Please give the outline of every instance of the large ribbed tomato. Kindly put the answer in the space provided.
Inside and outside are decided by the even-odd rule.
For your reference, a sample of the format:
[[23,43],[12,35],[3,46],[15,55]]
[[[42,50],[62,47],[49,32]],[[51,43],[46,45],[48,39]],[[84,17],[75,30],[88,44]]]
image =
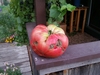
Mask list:
[[61,30],[61,28],[54,25],[48,25],[47,27],[44,25],[38,25],[32,30],[30,44],[35,53],[36,53],[41,56],[48,57],[57,57],[63,54],[66,49],[68,46],[68,42],[69,42],[67,37],[64,32],[62,28]]

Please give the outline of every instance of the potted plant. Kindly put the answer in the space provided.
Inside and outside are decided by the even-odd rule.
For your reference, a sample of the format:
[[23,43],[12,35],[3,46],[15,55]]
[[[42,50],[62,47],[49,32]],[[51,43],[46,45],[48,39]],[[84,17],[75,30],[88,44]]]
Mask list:
[[48,0],[49,9],[47,10],[49,10],[48,14],[48,18],[47,23],[50,24],[54,24],[64,28],[65,33],[66,31],[66,26],[68,26],[64,23],[63,22],[63,26],[59,24],[62,24],[62,22],[64,19],[64,17],[67,12],[67,11],[71,11],[75,10],[76,7],[72,5],[71,4],[66,2],[66,0]]

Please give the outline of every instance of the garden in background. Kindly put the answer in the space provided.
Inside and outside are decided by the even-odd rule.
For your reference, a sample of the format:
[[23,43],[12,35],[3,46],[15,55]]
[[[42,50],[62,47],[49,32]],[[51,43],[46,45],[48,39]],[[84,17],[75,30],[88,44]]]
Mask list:
[[[0,43],[6,43],[4,42],[8,43],[17,42],[17,45],[25,45],[29,44],[29,42],[26,29],[26,23],[31,22],[35,22],[35,18],[34,5],[34,0],[10,0],[10,3],[8,0],[4,0],[4,3],[0,5]],[[83,34],[79,32],[74,32],[69,34],[68,31],[67,33],[69,40],[69,45],[81,43],[96,41],[97,41],[99,40],[95,38],[86,33]],[[7,70],[5,71],[1,69],[0,70],[0,75],[1,75],[1,73],[5,74],[5,72],[9,74],[10,75],[21,75],[20,69],[15,67],[15,65],[7,65],[6,63],[5,67],[9,69],[5,69]],[[48,13],[46,16],[48,17]],[[61,43],[57,44],[58,45]],[[3,51],[2,49],[1,51]],[[14,52],[13,50],[12,52]],[[8,51],[8,48],[7,49]],[[8,60],[8,57],[7,58]]]
[[[0,43],[5,42],[12,42],[14,41],[18,43],[18,45],[29,44],[28,39],[28,38],[25,25],[27,24],[25,23],[31,22],[35,22],[35,18],[34,7],[34,0],[10,0],[10,2],[7,2],[7,0],[4,0],[4,5],[3,3],[0,7]],[[98,40],[94,38],[85,33],[86,34],[77,33],[79,32],[75,32],[73,33],[72,33],[68,35],[69,39],[69,40],[71,43],[69,44],[74,44],[81,43],[82,40],[82,43],[89,41],[93,41]],[[48,12],[47,10],[46,8],[46,12]],[[45,15],[48,16],[48,15],[49,14]],[[89,39],[90,37],[91,39],[91,40]]]
[[28,22],[33,22],[35,21],[34,17],[35,17],[34,13],[33,4],[33,0],[25,1],[27,0],[20,0],[22,1],[18,0],[10,0],[10,2],[6,2],[8,1],[6,0],[4,2],[0,7],[0,43],[5,42],[9,43],[8,42],[12,43],[11,42],[15,41],[19,44],[18,45],[28,44],[28,39],[26,31],[25,24]]

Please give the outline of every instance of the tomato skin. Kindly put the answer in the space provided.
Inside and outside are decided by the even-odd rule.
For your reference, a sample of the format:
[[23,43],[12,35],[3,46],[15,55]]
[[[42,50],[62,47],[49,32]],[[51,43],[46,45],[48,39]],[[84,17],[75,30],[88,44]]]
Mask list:
[[[69,42],[68,38],[65,34],[63,30],[61,28],[57,27],[54,25],[50,25],[47,27],[44,25],[38,25],[32,30],[30,44],[34,52],[40,56],[54,58],[59,56],[63,54],[68,46]],[[53,32],[50,34],[49,31]]]

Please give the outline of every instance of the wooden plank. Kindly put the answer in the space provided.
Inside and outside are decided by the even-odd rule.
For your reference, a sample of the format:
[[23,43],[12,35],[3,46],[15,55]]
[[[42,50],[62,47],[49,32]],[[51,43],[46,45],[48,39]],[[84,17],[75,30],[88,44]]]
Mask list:
[[88,75],[92,75],[94,70],[94,65],[92,63],[90,66],[90,70]]
[[68,75],[68,69],[64,70],[63,71],[63,75]]
[[100,73],[100,63],[94,63],[96,64],[92,64],[79,67],[69,69],[68,71],[68,75],[99,75]]
[[5,48],[5,46],[8,47],[12,45],[13,44],[4,43],[0,43],[0,48]]
[[77,17],[77,21],[76,30],[77,32],[79,30],[79,26],[80,16],[80,11],[79,9],[77,15],[78,13]]
[[28,60],[28,56],[24,55],[18,56],[14,55],[16,56],[11,56],[3,58],[0,59],[0,62],[11,61],[15,60],[16,61],[20,59],[24,59],[24,58]]
[[87,8],[84,10],[84,14],[82,27],[82,33],[84,33],[85,22],[86,20]]
[[89,75],[99,75],[100,73],[100,63],[96,63],[98,64],[91,64],[90,67]]
[[75,71],[74,70],[75,74],[72,75],[80,75],[80,68],[76,68],[74,69]]
[[[39,72],[43,74],[46,74],[59,71],[63,70],[68,69],[79,67],[91,64],[100,62],[100,58],[96,59],[88,60],[87,61],[76,63],[63,65],[61,66],[48,68],[40,70]],[[72,72],[72,71],[71,70],[71,72]],[[70,75],[70,74],[69,73],[69,75]]]
[[14,64],[25,62],[29,62],[29,59],[27,58],[20,58],[22,59],[18,59],[5,61],[0,62],[0,66],[3,66],[5,62],[12,63],[16,63]]
[[18,46],[10,46],[8,47],[0,47],[0,54],[1,52],[10,51],[14,51],[12,50],[18,51],[22,50],[27,51],[27,50],[26,46],[20,46],[22,47]]
[[18,55],[22,55],[27,54],[28,55],[26,51],[23,50],[19,51],[15,51],[13,50],[11,51],[7,52],[9,51],[4,52],[0,52],[0,57],[5,57],[13,55],[12,56],[15,54]]
[[28,61],[24,62],[18,63],[18,65],[20,68],[28,66],[30,66],[30,62]]
[[68,71],[68,75],[72,75],[72,70],[74,69],[69,69]]
[[36,18],[36,22],[37,26],[38,24],[42,24],[46,25],[46,15],[45,4],[45,0],[34,0],[35,6],[35,10]]
[[71,12],[70,24],[70,33],[74,32],[73,31],[73,25],[74,15],[74,11]]
[[22,75],[32,75],[31,71],[27,72],[22,73]]
[[56,74],[59,75],[63,75],[63,71],[60,71]]
[[0,57],[4,58],[7,57],[14,56],[18,56],[15,58],[20,58],[21,56],[21,55],[26,57],[27,56],[28,56],[27,52],[19,52],[14,51],[10,52],[7,53],[6,51],[4,54],[4,51],[1,55],[0,53]]
[[81,75],[88,75],[90,70],[90,66],[88,65],[80,67],[80,71]]
[[30,66],[26,66],[28,67],[24,67],[20,68],[20,69],[22,73],[31,71],[31,70]]
[[[14,64],[17,66],[21,69],[21,71],[23,73],[23,75],[33,75],[31,74],[31,67],[30,67],[29,57],[28,57],[27,47],[26,46],[11,46],[11,45],[5,44],[6,43],[2,44],[2,46],[0,45],[0,67],[2,67],[3,68],[4,67],[4,64],[6,62],[10,63],[10,64]],[[5,46],[4,46],[5,45]],[[6,45],[7,45],[7,46]],[[4,47],[5,47],[5,48]]]
[[24,46],[20,48],[21,47],[17,48],[15,45],[14,47],[12,47],[0,48],[0,52],[10,51],[14,50],[15,51],[25,50],[27,52],[26,46]]
[[[79,67],[69,69],[68,71],[67,69],[67,74],[65,69],[63,72],[63,74],[62,73],[62,71],[56,72],[57,73],[45,74],[47,75],[99,75],[100,73],[100,63],[95,63],[97,64],[92,64]],[[66,74],[64,74],[64,73],[65,73]]]

